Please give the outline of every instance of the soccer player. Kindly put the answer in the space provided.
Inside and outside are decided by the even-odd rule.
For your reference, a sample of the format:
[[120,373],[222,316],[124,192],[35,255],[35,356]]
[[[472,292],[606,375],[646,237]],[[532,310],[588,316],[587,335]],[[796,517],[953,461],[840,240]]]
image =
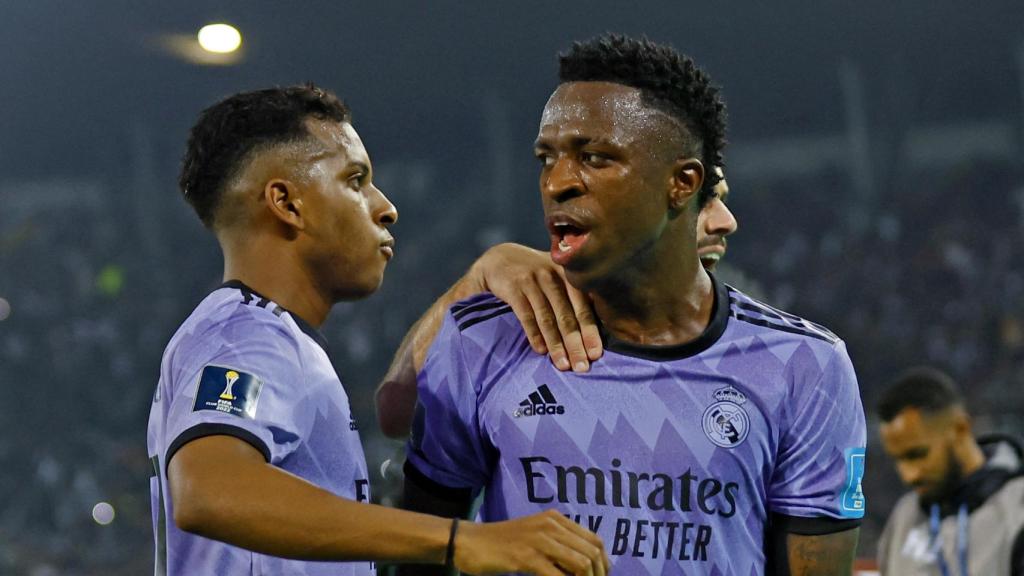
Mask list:
[[700,209],[697,219],[697,252],[701,265],[709,272],[714,270],[718,263],[725,255],[727,247],[727,237],[737,230],[738,224],[734,215],[728,207],[727,202],[730,190],[721,167],[717,166],[713,169],[720,180],[711,188],[711,192],[700,199]]
[[855,375],[843,342],[823,327],[763,304],[715,280],[700,264],[696,240],[699,191],[718,177],[703,167],[721,165],[725,108],[707,76],[688,58],[663,45],[611,35],[574,45],[560,60],[560,83],[543,111],[535,150],[541,163],[540,188],[554,263],[564,267],[568,282],[592,298],[604,341],[605,354],[584,373],[559,371],[530,350],[519,324],[501,301],[485,293],[449,307],[419,375],[419,397],[406,464],[406,505],[412,509],[464,515],[475,494],[485,488],[480,515],[489,520],[516,517],[552,506],[602,537],[618,574],[849,574],[865,502],[859,486],[864,464],[865,424]]
[[1024,447],[1015,438],[1000,435],[976,439],[962,398],[952,378],[937,370],[921,366],[901,374],[883,396],[877,408],[881,420],[880,433],[884,450],[895,461],[900,478],[913,490],[901,498],[890,515],[878,546],[879,567],[884,576],[923,576],[935,574],[972,576],[995,575],[1024,576]]
[[[554,343],[550,352],[552,360],[559,369],[566,370],[571,365],[577,371],[586,372],[591,362],[599,358],[603,350],[589,298],[564,280],[564,271],[553,263],[545,253],[514,244],[502,244],[489,250],[490,261],[507,263],[493,265],[499,269],[516,269],[521,276],[510,279],[509,287],[522,288],[511,292],[511,297],[501,299],[508,302],[516,316],[522,319],[527,338],[536,353],[549,353],[546,340]],[[441,306],[433,306],[432,311],[436,318],[421,321],[409,332],[376,392],[376,401],[378,421],[384,434],[392,438],[406,438],[410,432],[417,395],[416,374],[422,366],[422,358],[415,362],[411,351],[413,347],[424,352],[435,336],[444,310]],[[729,188],[721,168],[716,166],[715,172],[721,179],[706,193],[702,190],[697,224],[697,243],[699,260],[706,270],[713,271],[719,261],[725,256],[728,236],[738,230],[737,220],[727,205]],[[473,277],[480,278],[481,274],[468,274],[450,290],[444,302],[457,302],[456,292],[466,297],[486,291],[488,287],[473,283]],[[549,314],[547,323],[541,327],[532,311],[536,309],[563,309],[563,314]]]
[[224,284],[205,298],[177,331],[165,351],[149,420],[148,445],[154,469],[151,486],[158,574],[373,574],[372,560],[443,564],[473,573],[520,571],[541,574],[605,574],[605,561],[600,539],[553,511],[510,522],[487,524],[466,523],[369,504],[367,468],[346,393],[328,358],[324,339],[317,330],[335,301],[362,298],[377,289],[394,248],[388,228],[398,218],[395,208],[373,183],[371,163],[346,107],[335,96],[310,85],[237,94],[205,110],[192,130],[181,176],[181,189],[204,223],[214,232],[224,253]]

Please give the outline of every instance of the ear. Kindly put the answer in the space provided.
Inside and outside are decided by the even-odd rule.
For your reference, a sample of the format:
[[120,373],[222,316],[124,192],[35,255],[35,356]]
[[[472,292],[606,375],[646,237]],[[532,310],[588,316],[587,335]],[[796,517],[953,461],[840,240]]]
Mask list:
[[674,162],[672,182],[669,193],[669,205],[674,210],[680,210],[697,195],[704,181],[705,172],[702,164],[697,158],[679,158]]
[[952,426],[954,433],[958,438],[969,437],[973,437],[971,417],[963,410],[957,410],[953,415]]
[[307,224],[304,218],[304,209],[301,189],[292,181],[281,179],[270,179],[263,187],[263,201],[272,216],[286,226],[295,230],[304,230]]

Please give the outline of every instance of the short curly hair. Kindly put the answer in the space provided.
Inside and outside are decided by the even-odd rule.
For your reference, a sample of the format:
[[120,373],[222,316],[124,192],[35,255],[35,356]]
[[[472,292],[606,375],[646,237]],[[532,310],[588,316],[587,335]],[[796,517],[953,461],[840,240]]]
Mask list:
[[697,156],[705,166],[705,177],[700,196],[700,205],[704,204],[710,196],[712,189],[721,179],[711,167],[724,167],[723,152],[726,142],[726,108],[718,87],[712,83],[708,74],[699,68],[690,57],[681,54],[670,46],[655,43],[644,37],[639,40],[622,35],[608,33],[583,42],[575,42],[569,51],[559,55],[559,78],[562,83],[585,81],[610,82],[637,88],[646,104],[675,118],[686,128],[687,152]]
[[180,190],[208,229],[214,227],[215,217],[225,186],[234,177],[254,150],[267,146],[298,141],[310,136],[305,124],[309,117],[343,123],[351,123],[351,113],[347,106],[334,94],[310,83],[234,94],[203,110],[190,132],[179,180]]
[[893,382],[884,392],[877,406],[877,413],[883,422],[890,422],[906,408],[915,408],[927,414],[933,415],[955,406],[963,406],[964,402],[955,382],[949,375],[937,369],[925,365],[909,369],[897,376]]

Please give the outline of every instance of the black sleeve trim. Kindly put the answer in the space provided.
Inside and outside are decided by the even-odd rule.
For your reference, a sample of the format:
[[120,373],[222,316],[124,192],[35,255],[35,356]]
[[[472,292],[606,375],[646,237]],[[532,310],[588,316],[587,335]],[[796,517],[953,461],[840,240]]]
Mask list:
[[461,502],[473,499],[473,491],[469,488],[456,488],[443,485],[426,476],[407,459],[403,467],[403,469],[406,479],[414,484],[420,489],[427,493],[440,499],[455,502]]
[[802,517],[779,514],[772,514],[771,530],[800,535],[811,536],[824,535],[846,531],[859,527],[862,523],[862,519],[837,519],[829,517]]
[[261,453],[266,461],[270,463],[271,455],[270,449],[264,441],[251,432],[241,427],[220,423],[201,423],[187,429],[178,435],[171,443],[166,453],[165,460],[165,467],[168,466],[174,454],[187,443],[202,437],[214,435],[225,435],[237,438],[251,445]]

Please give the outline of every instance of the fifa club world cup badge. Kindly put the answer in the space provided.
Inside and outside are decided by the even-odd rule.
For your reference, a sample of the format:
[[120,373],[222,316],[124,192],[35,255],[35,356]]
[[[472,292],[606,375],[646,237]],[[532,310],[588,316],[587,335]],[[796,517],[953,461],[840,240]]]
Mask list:
[[744,394],[733,387],[729,386],[715,391],[713,395],[716,401],[705,410],[702,420],[703,429],[706,435],[713,444],[725,448],[732,448],[742,443],[747,436],[749,429],[749,417],[742,405],[748,401]]
[[207,365],[200,375],[193,411],[212,410],[246,418],[254,418],[262,381],[254,375],[240,370],[219,366]]

